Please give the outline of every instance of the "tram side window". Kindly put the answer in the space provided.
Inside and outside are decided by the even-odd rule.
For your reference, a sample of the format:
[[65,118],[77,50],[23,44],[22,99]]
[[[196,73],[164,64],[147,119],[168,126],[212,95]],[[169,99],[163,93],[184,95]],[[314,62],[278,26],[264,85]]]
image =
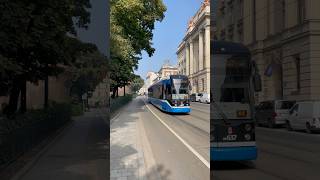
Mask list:
[[159,89],[161,90],[159,90],[160,94],[160,99],[163,99],[163,85],[160,85]]
[[166,99],[170,99],[171,97],[171,93],[172,95],[171,90],[171,86],[172,85],[168,84],[167,83],[165,91],[165,95]]
[[161,85],[155,85],[153,88],[153,97],[157,99],[160,99],[161,97],[161,92],[162,94],[161,89]]
[[153,90],[154,89],[150,88],[148,90],[148,95],[149,97],[153,97]]

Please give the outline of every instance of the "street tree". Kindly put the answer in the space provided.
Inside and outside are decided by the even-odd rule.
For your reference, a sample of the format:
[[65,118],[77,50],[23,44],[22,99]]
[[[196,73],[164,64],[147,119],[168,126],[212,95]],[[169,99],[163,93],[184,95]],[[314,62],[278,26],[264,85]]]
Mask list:
[[73,39],[76,34],[75,27],[86,28],[90,19],[90,15],[88,11],[90,4],[89,0],[62,0],[58,1],[50,0],[45,1],[37,0],[2,0],[0,4],[0,27],[1,31],[0,36],[0,63],[2,66],[0,76],[0,92],[3,94],[8,94],[10,97],[8,109],[7,113],[12,113],[16,111],[18,103],[19,93],[21,96],[21,110],[26,111],[26,81],[36,83],[40,80],[44,80],[50,75],[56,75],[62,72],[63,68],[58,64],[69,64],[72,60],[76,59],[74,52],[75,48],[69,48],[73,44],[81,44],[80,42]]
[[85,93],[89,92],[90,91],[94,91],[97,85],[103,81],[106,78],[108,70],[109,70],[107,58],[96,49],[96,51],[89,53],[84,53],[71,65],[70,70],[72,74],[72,78],[70,82],[70,94],[72,97],[76,97],[77,101],[80,102],[81,100],[81,96]]
[[163,20],[166,8],[162,0],[110,0],[111,9],[110,7],[111,39],[111,47],[110,51],[111,55],[111,66],[112,66],[110,74],[112,82],[111,87],[114,97],[117,92],[117,87],[124,87],[130,83],[134,78],[133,70],[137,69],[139,60],[141,59],[142,52],[144,51],[151,57],[155,50],[152,46],[153,32],[155,26],[155,22]]
[[139,75],[135,75],[135,76],[133,80],[130,84],[132,91],[136,92],[136,91],[140,90],[143,86],[144,85],[144,81]]

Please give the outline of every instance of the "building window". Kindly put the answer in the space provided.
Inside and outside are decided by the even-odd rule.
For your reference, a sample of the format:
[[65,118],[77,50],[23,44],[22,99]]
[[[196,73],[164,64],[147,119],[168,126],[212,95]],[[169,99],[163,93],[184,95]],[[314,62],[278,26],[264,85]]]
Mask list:
[[238,38],[239,42],[243,42],[243,19],[242,18],[238,20],[237,26]]
[[252,30],[253,34],[253,42],[256,42],[256,0],[253,0],[253,5],[252,12],[253,10],[252,14],[253,14],[252,18],[253,26],[252,24],[253,32]]
[[228,40],[233,41],[233,37],[234,25],[232,24],[228,26]]
[[271,14],[270,10],[271,11],[270,5],[271,1],[267,1],[267,33],[266,31],[268,37],[270,34],[270,26],[271,28],[270,23],[270,21],[271,17],[270,19]]
[[286,1],[284,0],[282,0],[282,25],[281,23],[282,26],[281,27],[283,31],[285,29],[286,17]]
[[294,60],[295,58],[296,73],[296,87],[297,91],[299,91],[301,87],[301,83],[300,85],[301,79],[301,66],[300,68],[301,64],[301,60],[300,55],[295,55]]
[[305,0],[297,0],[297,5],[298,17],[297,15],[298,19],[298,23],[301,24],[304,22],[305,18],[305,12],[306,14],[305,7]]
[[239,17],[242,18],[244,17],[244,4],[243,0],[239,0]]
[[226,36],[225,30],[221,30],[220,36],[221,40],[225,40],[225,36]]

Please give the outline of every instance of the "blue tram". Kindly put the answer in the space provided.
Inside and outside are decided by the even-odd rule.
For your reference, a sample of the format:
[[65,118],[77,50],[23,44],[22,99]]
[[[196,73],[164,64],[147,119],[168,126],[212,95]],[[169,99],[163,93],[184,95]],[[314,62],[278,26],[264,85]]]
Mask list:
[[210,79],[212,98],[210,109],[211,116],[210,117],[211,128],[210,137],[210,155],[211,161],[230,161],[253,160],[257,159],[257,150],[255,138],[254,102],[254,92],[258,92],[261,91],[261,79],[256,64],[252,61],[249,49],[243,45],[238,43],[219,41],[213,41],[211,45],[211,75]]
[[170,75],[167,79],[163,79],[150,86],[148,89],[148,100],[149,102],[163,111],[170,113],[188,113],[191,111],[190,107],[189,94],[189,88],[190,88],[189,84],[188,77],[184,75]]

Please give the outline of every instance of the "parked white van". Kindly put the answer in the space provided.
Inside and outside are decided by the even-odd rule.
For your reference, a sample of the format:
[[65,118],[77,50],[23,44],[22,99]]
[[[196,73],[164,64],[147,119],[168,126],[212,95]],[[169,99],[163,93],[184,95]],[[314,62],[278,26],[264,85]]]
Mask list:
[[320,101],[305,101],[303,102],[298,102],[290,109],[288,118],[286,122],[287,129],[290,130],[296,129],[299,130],[306,130],[307,133],[311,133],[317,130],[320,130]]
[[204,93],[202,94],[201,95],[199,101],[199,102],[204,103],[210,103],[210,94]]

